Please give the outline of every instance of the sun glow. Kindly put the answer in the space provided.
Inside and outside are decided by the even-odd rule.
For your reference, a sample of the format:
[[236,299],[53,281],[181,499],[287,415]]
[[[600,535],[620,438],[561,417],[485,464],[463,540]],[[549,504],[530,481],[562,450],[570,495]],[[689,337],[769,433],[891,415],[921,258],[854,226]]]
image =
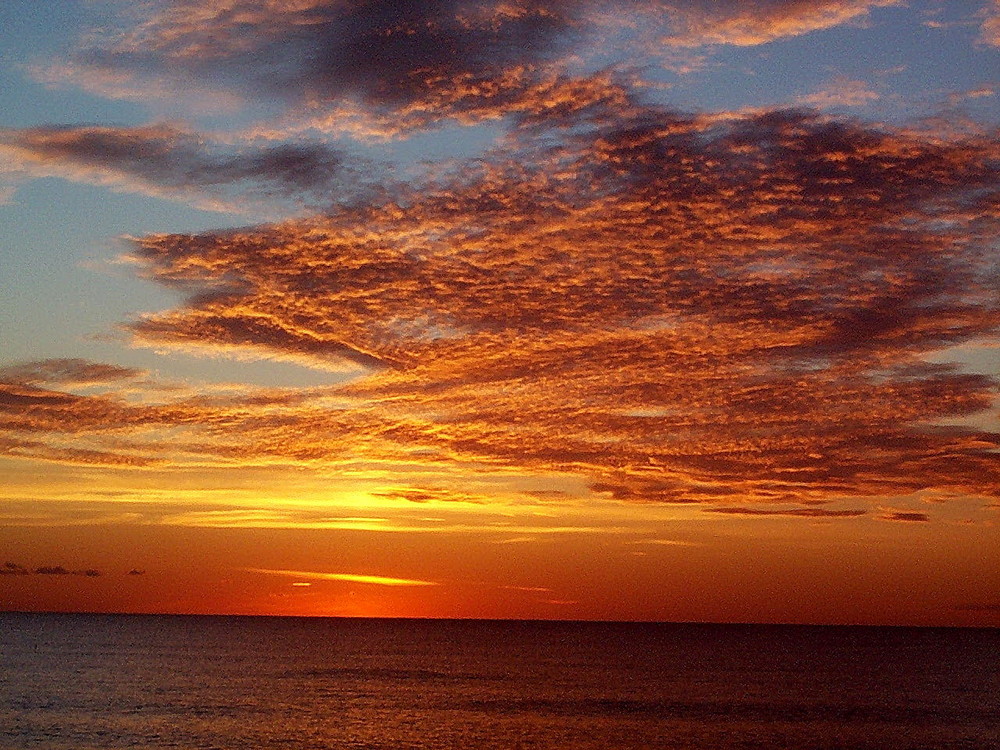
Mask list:
[[304,578],[317,580],[338,581],[394,587],[407,587],[438,586],[437,582],[413,579],[354,573],[330,573],[310,571],[284,570],[253,568],[244,569],[249,572],[297,578]]

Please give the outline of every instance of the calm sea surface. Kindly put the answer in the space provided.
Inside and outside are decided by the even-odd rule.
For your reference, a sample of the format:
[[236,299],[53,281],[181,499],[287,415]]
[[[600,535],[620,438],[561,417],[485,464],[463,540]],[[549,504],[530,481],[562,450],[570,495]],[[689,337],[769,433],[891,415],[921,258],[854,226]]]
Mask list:
[[735,748],[965,748],[977,750],[1000,748],[1000,630],[691,625],[0,614],[0,747],[7,749],[186,748],[504,748],[660,748],[728,750]]

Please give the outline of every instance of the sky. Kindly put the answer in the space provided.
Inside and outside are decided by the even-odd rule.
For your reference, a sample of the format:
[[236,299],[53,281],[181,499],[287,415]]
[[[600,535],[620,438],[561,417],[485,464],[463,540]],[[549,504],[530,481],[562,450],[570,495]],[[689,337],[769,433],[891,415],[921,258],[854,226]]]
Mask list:
[[1000,2],[913,0],[550,0],[146,0],[4,0],[0,23],[0,610],[1000,626]]

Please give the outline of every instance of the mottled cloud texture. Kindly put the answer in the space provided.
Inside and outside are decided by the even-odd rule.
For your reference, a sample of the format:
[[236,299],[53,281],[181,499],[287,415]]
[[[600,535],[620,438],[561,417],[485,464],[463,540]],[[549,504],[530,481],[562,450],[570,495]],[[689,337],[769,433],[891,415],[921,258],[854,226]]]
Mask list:
[[753,4],[737,0],[629,0],[625,2],[597,2],[593,0],[427,0],[417,3],[376,0],[345,2],[338,0],[179,0],[150,3],[140,23],[114,33],[93,36],[72,58],[47,69],[49,80],[71,80],[107,95],[142,98],[155,91],[171,99],[203,91],[226,102],[278,102],[294,111],[314,113],[313,125],[342,131],[347,122],[380,133],[404,132],[446,119],[470,122],[500,118],[554,104],[580,106],[580,71],[615,60],[628,66],[637,42],[647,49],[730,45],[749,46],[865,20],[872,9],[898,4],[898,0],[762,0]]
[[422,120],[486,111],[493,113],[516,102],[536,80],[538,69],[557,56],[564,36],[571,33],[583,6],[570,2],[432,0],[418,3],[372,0],[366,2],[249,0],[181,1],[155,4],[142,24],[114,37],[101,39],[79,51],[63,70],[91,86],[108,91],[120,90],[124,81],[151,81],[167,92],[191,84],[228,93],[247,101],[278,100],[291,107],[318,108],[356,106]]
[[[995,133],[957,138],[824,117],[809,109],[693,115],[652,103],[616,72],[559,68],[573,41],[601,19],[588,3],[176,3],[112,43],[83,50],[74,64],[121,75],[201,80],[242,93],[334,110],[350,105],[382,117],[393,111],[420,128],[438,118],[506,117],[503,139],[483,156],[414,181],[364,193],[308,218],[242,229],[139,237],[129,253],[144,277],[187,293],[186,303],[124,324],[138,345],[215,353],[237,351],[355,375],[349,383],[325,388],[130,399],[115,391],[71,393],[50,361],[8,370],[0,386],[0,422],[6,454],[38,459],[123,466],[286,463],[334,472],[358,466],[583,477],[593,495],[630,502],[709,504],[718,514],[850,519],[899,496],[1000,498],[999,432],[982,417],[998,395],[995,379],[949,362],[959,350],[996,343],[1000,321],[998,140]],[[339,153],[281,145],[236,156],[207,152],[182,130],[153,126],[135,131],[50,128],[4,134],[5,142],[40,162],[125,172],[163,185],[232,183],[253,179],[282,191],[321,194],[343,169]],[[745,3],[639,3],[673,44],[754,44],[857,20],[885,2],[762,2],[749,23]],[[436,496],[432,484],[400,488],[395,496],[418,500]],[[918,520],[915,513],[894,512],[889,520]],[[838,510],[815,506],[850,501]]]

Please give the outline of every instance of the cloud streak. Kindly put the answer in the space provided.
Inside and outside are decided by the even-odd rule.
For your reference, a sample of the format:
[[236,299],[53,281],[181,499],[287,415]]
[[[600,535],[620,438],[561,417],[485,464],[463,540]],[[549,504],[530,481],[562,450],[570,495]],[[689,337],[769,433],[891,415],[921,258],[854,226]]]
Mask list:
[[813,507],[807,508],[771,509],[740,507],[719,507],[707,509],[708,512],[752,517],[757,516],[780,516],[829,519],[834,518],[851,518],[865,515],[866,511],[861,509],[853,509],[835,510]]
[[890,511],[881,515],[880,519],[887,521],[909,523],[924,523],[930,520],[928,513],[908,511]]
[[430,581],[365,574],[349,573],[332,573],[274,569],[246,568],[248,572],[259,573],[294,578],[329,581],[337,581],[391,587],[423,587],[440,585],[439,583]]
[[57,385],[61,387],[105,385],[137,378],[147,375],[146,371],[80,359],[57,358],[0,367],[0,383],[19,383],[24,385],[33,386],[44,384]]
[[37,575],[52,576],[79,576],[91,578],[101,577],[102,573],[96,569],[70,570],[62,566],[42,566],[35,569],[34,573]]
[[994,47],[1000,47],[1000,2],[997,0],[990,0],[984,7],[980,15],[982,19],[980,41],[984,44]]
[[347,157],[342,151],[322,143],[229,143],[166,123],[136,127],[82,126],[53,126],[0,130],[0,153],[29,173],[43,176],[54,175],[153,195],[207,197],[215,200],[219,207],[230,207],[238,196],[255,196],[260,199],[312,206],[356,198],[366,188],[361,169],[372,174],[372,165]]

